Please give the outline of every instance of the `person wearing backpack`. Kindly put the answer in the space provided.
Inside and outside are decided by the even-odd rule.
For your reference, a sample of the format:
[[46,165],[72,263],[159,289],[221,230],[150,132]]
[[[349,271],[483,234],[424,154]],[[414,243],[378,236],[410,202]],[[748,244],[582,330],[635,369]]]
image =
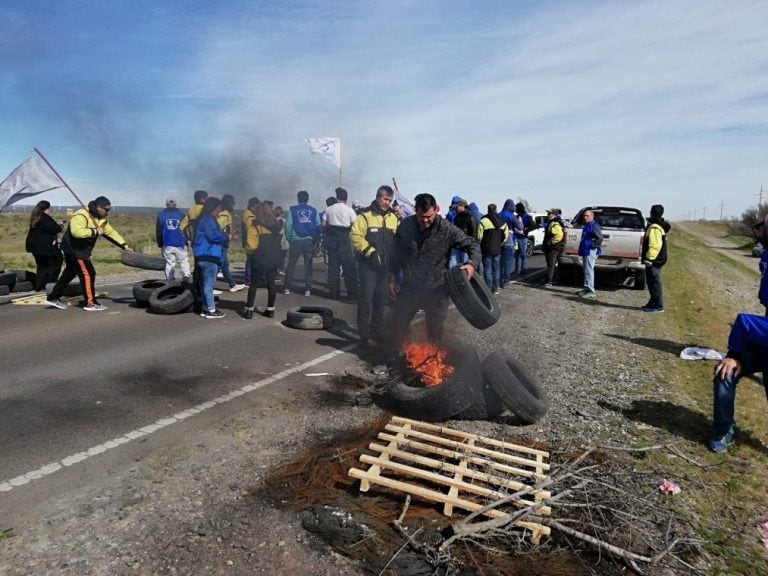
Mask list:
[[502,248],[509,235],[509,228],[499,215],[495,204],[489,204],[487,214],[480,219],[477,229],[477,238],[480,244],[482,259],[483,276],[486,284],[494,294],[499,294],[500,282],[500,256]]
[[287,216],[285,224],[285,233],[289,243],[289,254],[284,283],[284,294],[290,294],[294,270],[299,257],[303,257],[304,265],[304,296],[310,296],[313,270],[314,242],[319,232],[320,218],[317,210],[312,206],[308,204],[309,198],[308,192],[302,190],[297,193],[298,204],[290,207]]
[[670,224],[663,219],[664,207],[659,204],[651,206],[651,214],[646,223],[648,223],[643,241],[643,261],[645,265],[646,284],[650,294],[650,298],[647,304],[641,308],[642,312],[659,313],[664,311],[663,304],[663,289],[661,281],[661,270],[667,259],[667,250],[666,235],[671,228]]
[[277,271],[282,262],[282,225],[274,215],[273,210],[266,205],[259,203],[253,207],[254,216],[246,232],[246,249],[248,253],[252,271],[251,284],[248,290],[243,317],[249,319],[253,318],[255,297],[259,280],[264,279],[267,290],[267,305],[263,313],[266,318],[274,318],[275,311]]

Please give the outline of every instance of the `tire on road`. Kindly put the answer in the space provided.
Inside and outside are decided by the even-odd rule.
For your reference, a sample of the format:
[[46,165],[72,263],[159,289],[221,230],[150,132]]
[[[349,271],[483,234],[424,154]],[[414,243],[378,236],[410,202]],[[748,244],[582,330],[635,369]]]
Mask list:
[[0,286],[5,286],[9,287],[9,291],[17,282],[17,275],[12,270],[8,272],[0,273]]
[[136,305],[140,307],[148,307],[151,294],[157,289],[169,286],[172,283],[158,279],[151,279],[135,283],[132,288],[133,295]]
[[7,285],[0,285],[0,296],[4,296],[9,294],[10,292],[9,286]]
[[121,261],[124,265],[149,270],[164,270],[166,265],[166,260],[162,257],[153,256],[137,252],[122,251]]
[[437,422],[447,420],[466,410],[478,401],[481,395],[476,383],[481,369],[479,359],[474,348],[469,347],[462,349],[450,348],[447,357],[451,359],[455,371],[439,385],[427,387],[410,386],[401,379],[397,380],[375,399],[381,407],[399,416],[433,422]]
[[481,330],[488,328],[493,325],[499,320],[500,314],[497,302],[488,287],[477,272],[470,281],[465,272],[458,265],[446,271],[446,281],[451,299],[462,316],[473,326]]
[[186,286],[180,283],[171,283],[166,286],[158,288],[152,292],[149,298],[149,311],[153,313],[165,315],[178,314],[188,311],[194,304],[194,296],[191,290]]
[[507,407],[525,424],[533,424],[542,418],[548,411],[548,402],[542,388],[536,379],[516,360],[508,353],[497,351],[488,356],[482,363],[483,380],[489,385]]
[[332,328],[334,320],[334,314],[332,309],[320,306],[302,306],[288,309],[286,315],[286,324],[290,327],[305,330],[327,330]]
[[34,284],[29,281],[17,281],[11,290],[11,292],[17,293],[22,292],[29,292],[34,291]]
[[[62,295],[63,297],[80,296],[83,294],[82,286],[79,281],[79,279],[75,279],[66,286]],[[50,283],[46,285],[46,295],[49,297],[55,283]]]
[[503,414],[506,408],[500,398],[493,390],[488,383],[483,382],[480,393],[476,401],[467,408],[452,418],[459,420],[494,420]]

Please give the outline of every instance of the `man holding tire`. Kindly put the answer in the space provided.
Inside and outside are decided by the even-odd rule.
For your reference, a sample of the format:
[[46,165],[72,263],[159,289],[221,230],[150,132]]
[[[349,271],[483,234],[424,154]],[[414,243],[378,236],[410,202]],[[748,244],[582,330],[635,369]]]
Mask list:
[[437,214],[437,202],[431,194],[418,194],[415,199],[415,214],[403,220],[395,235],[394,250],[390,266],[392,279],[402,272],[402,279],[400,283],[391,282],[390,290],[398,295],[393,322],[393,333],[399,344],[404,341],[411,321],[418,310],[423,309],[426,315],[427,334],[430,341],[437,344],[441,341],[449,302],[449,297],[446,284],[446,274],[452,249],[459,249],[467,253],[469,261],[459,267],[471,278],[480,265],[481,251],[477,241]]

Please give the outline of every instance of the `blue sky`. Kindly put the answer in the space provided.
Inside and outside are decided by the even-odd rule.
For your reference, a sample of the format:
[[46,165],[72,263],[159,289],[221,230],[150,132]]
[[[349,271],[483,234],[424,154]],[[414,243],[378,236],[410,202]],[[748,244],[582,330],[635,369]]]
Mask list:
[[[538,212],[555,205],[570,215],[585,204],[615,203],[648,209],[651,203],[663,202],[671,219],[708,216],[736,215],[755,203],[762,184],[768,199],[768,4],[764,2],[679,1],[647,2],[467,2],[437,1],[343,2],[51,1],[6,0],[0,7],[4,25],[0,34],[0,179],[39,147],[84,201],[105,193],[116,205],[160,205],[168,195],[187,206],[195,189],[234,194],[241,205],[251,195],[291,204],[298,189],[307,189],[318,206],[339,182],[336,167],[309,153],[305,137],[340,136],[343,142],[344,184],[352,198],[368,204],[378,186],[396,177],[403,193],[431,192],[445,205],[455,193],[481,205],[525,197]],[[46,195],[53,203],[69,201],[67,192]]]

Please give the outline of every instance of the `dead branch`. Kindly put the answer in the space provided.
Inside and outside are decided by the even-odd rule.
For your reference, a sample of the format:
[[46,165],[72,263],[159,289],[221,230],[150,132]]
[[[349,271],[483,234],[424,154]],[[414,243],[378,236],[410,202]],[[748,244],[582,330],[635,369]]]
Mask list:
[[624,451],[629,452],[644,452],[662,449],[663,448],[671,448],[676,442],[674,443],[664,444],[660,444],[644,447],[628,447],[622,446],[602,445],[598,445],[597,448],[604,450]]
[[698,462],[685,454],[673,445],[669,445],[669,450],[673,453],[687,462],[695,466],[699,467],[703,469],[708,470],[712,469],[716,467],[715,465],[705,465]]

